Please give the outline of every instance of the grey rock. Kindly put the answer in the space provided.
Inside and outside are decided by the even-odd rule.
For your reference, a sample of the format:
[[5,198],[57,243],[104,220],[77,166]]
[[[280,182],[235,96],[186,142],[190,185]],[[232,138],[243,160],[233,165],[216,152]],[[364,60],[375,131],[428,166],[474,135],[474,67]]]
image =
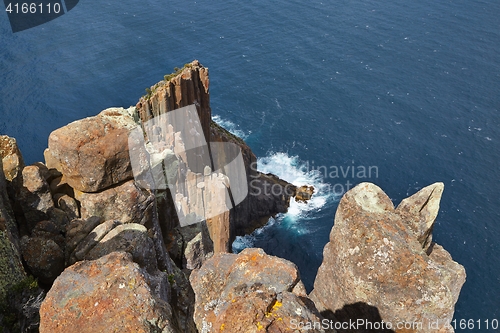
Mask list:
[[154,205],[154,196],[149,190],[140,189],[135,183],[133,179],[124,183],[97,193],[86,193],[76,191],[75,198],[81,203],[81,217],[85,219],[95,215],[101,217],[105,220],[117,220],[123,223],[136,223],[144,225],[150,223],[153,217]]
[[94,260],[116,251],[123,251],[131,253],[134,261],[149,271],[153,271],[157,269],[156,254],[153,241],[147,234],[147,230],[143,225],[132,223],[119,225],[106,234],[85,256],[85,260]]
[[32,230],[35,225],[40,221],[49,219],[48,212],[49,210],[54,208],[54,203],[51,195],[49,186],[44,177],[44,169],[37,165],[32,165],[24,168],[22,172],[22,187],[20,191],[18,200],[24,213],[26,220],[28,231]]

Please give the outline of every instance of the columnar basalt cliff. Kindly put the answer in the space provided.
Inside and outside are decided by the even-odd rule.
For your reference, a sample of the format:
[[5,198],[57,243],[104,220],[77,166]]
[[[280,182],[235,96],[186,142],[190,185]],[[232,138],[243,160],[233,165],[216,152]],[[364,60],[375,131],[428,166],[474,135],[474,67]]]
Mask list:
[[[214,244],[214,252],[231,252],[231,244],[236,235],[246,234],[262,226],[269,217],[279,213],[286,212],[291,197],[295,195],[295,186],[271,176],[259,173],[256,168],[256,157],[244,141],[229,132],[211,120],[208,69],[204,67],[196,60],[177,70],[174,74],[165,76],[165,80],[158,83],[147,90],[147,95],[142,97],[136,106],[136,111],[142,124],[152,121],[169,112],[190,105],[195,105],[212,163],[212,167],[225,165],[231,158],[228,152],[216,153],[209,149],[216,143],[228,143],[233,144],[239,148],[244,162],[249,193],[243,201],[239,203],[235,207],[220,215],[207,220],[208,227],[213,238],[218,243]],[[156,123],[153,131],[144,128],[150,142],[161,142],[162,149],[172,149],[172,156],[177,155],[177,161],[182,165],[186,165],[185,156],[179,154],[187,143],[178,140],[180,135],[170,128],[164,128]],[[175,204],[184,206],[186,210],[196,211],[200,209],[197,204],[185,205],[182,201],[197,202],[201,204],[202,200],[195,199],[187,190],[181,201],[167,194],[160,209],[162,214]],[[193,170],[187,170],[186,179],[203,176]],[[283,189],[273,193],[281,193],[277,195],[264,190],[274,185]],[[164,218],[168,221],[175,221],[176,217],[172,212]],[[182,181],[182,174],[177,176]]]

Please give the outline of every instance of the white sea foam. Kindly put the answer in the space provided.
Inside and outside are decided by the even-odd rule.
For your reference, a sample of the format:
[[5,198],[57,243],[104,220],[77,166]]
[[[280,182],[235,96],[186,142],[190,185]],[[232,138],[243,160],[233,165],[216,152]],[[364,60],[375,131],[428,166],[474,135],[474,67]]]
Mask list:
[[248,137],[250,133],[245,133],[243,130],[239,129],[239,125],[237,125],[230,121],[222,118],[218,115],[213,115],[211,119],[228,131],[244,140]]
[[313,186],[315,190],[312,198],[306,203],[295,201],[292,197],[288,211],[286,214],[280,214],[274,218],[270,218],[268,223],[263,227],[256,230],[251,234],[237,237],[233,244],[233,252],[239,252],[245,248],[254,246],[255,239],[264,233],[267,229],[278,223],[283,227],[292,230],[298,234],[306,234],[309,232],[302,221],[314,219],[316,214],[322,210],[325,206],[339,199],[336,195],[329,191],[330,186],[324,182],[322,175],[316,170],[308,170],[305,163],[296,156],[289,156],[288,154],[279,152],[280,153],[270,153],[267,157],[257,158],[258,170],[265,173],[271,173],[297,186],[307,185]]
[[314,195],[307,203],[297,202],[292,198],[289,209],[285,216],[294,220],[298,218],[303,218],[308,216],[314,212],[320,211],[326,203],[335,199],[335,194],[328,191],[331,187],[325,183],[321,173],[316,170],[309,170],[304,162],[303,162],[296,156],[289,156],[288,154],[279,152],[280,153],[274,153],[262,158],[258,158],[258,170],[265,173],[271,173],[288,182],[297,186],[308,185],[314,187]]

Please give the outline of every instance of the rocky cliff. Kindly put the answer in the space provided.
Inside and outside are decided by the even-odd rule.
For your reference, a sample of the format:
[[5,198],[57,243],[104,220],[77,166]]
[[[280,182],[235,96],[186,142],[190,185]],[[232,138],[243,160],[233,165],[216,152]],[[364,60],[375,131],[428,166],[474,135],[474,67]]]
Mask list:
[[[341,322],[360,319],[373,323],[387,322],[395,332],[453,332],[450,324],[461,287],[465,281],[465,270],[461,265],[453,261],[449,253],[440,246],[432,242],[431,233],[439,208],[439,203],[444,187],[442,183],[437,183],[424,188],[412,196],[403,200],[396,209],[389,197],[376,185],[369,183],[363,183],[348,191],[341,200],[336,213],[334,226],[330,234],[330,241],[324,248],[322,264],[318,271],[313,290],[310,296],[322,313]],[[360,327],[356,332],[362,331],[367,327]]]
[[[442,247],[432,242],[432,231],[443,187],[438,183],[423,189],[394,208],[389,198],[374,184],[360,184],[342,197],[312,294],[307,295],[295,265],[285,260],[267,255],[260,249],[247,249],[239,254],[227,253],[236,234],[250,233],[274,214],[286,211],[291,197],[308,200],[315,189],[306,186],[299,189],[271,174],[256,171],[254,154],[242,140],[211,121],[208,70],[194,60],[151,88],[135,107],[106,109],[95,116],[76,121],[50,133],[44,162],[26,166],[14,139],[0,136],[0,332],[114,332],[119,330],[139,332],[333,332],[336,324],[361,318],[388,322],[407,321],[437,324],[440,331],[445,332],[466,273]],[[425,327],[404,332],[429,332]]]

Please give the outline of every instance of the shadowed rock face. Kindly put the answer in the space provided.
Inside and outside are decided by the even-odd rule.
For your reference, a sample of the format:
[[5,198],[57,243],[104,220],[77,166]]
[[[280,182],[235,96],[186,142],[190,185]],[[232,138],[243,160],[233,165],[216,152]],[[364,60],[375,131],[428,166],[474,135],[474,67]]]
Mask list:
[[365,309],[375,310],[385,322],[423,322],[423,328],[408,330],[404,332],[428,332],[429,323],[438,321],[441,332],[453,331],[445,327],[452,319],[454,307],[465,279],[465,271],[463,267],[452,260],[451,256],[440,246],[434,243],[429,246],[432,228],[439,209],[439,200],[444,187],[442,183],[433,184],[406,199],[395,209],[389,197],[378,187],[369,183],[362,183],[346,193],[340,202],[336,213],[334,226],[330,234],[330,241],[324,248],[324,258],[315,281],[314,288],[310,296],[319,310],[340,316],[356,319],[366,317]]
[[166,274],[158,271],[154,276],[142,269],[132,261],[132,255],[122,252],[114,252],[97,260],[79,262],[68,268],[57,278],[42,305],[41,312],[40,333],[63,332],[67,333],[98,332],[178,332],[173,326],[171,308],[166,299],[168,284]]
[[[239,254],[217,254],[212,258],[206,261],[200,269],[192,272],[190,280],[196,295],[195,312],[194,316],[197,327],[200,332],[217,332],[221,331],[234,332],[285,332],[298,323],[317,322],[322,321],[313,304],[306,296],[304,288],[295,265],[283,259],[266,255],[262,249],[246,249]],[[323,332],[320,328],[312,332]],[[303,332],[300,328],[296,332]]]
[[23,280],[26,276],[21,260],[19,245],[19,236],[17,230],[16,222],[13,216],[7,192],[7,187],[1,160],[0,161],[0,304],[3,303],[4,299],[7,295],[7,291],[15,284]]

